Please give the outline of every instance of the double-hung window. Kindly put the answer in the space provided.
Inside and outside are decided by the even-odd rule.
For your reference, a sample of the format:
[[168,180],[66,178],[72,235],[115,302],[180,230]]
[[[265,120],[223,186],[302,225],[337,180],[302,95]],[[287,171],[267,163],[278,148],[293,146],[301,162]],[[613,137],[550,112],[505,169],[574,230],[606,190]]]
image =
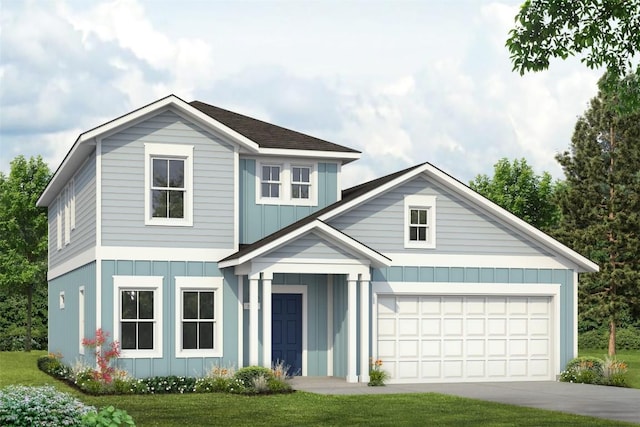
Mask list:
[[431,196],[412,195],[410,196],[405,196],[404,203],[404,246],[407,248],[435,248],[436,244],[436,235],[435,231],[436,219],[436,196]]
[[123,358],[150,357],[162,357],[162,286],[163,278],[159,276],[114,276],[114,288],[116,307],[114,333],[114,339],[120,342]]
[[307,167],[296,166],[292,166],[291,193],[292,199],[310,199],[310,182],[311,168]]
[[185,215],[184,202],[186,189],[185,184],[185,160],[181,159],[160,157],[152,157],[152,218],[177,218],[184,219]]
[[269,198],[280,199],[281,172],[281,167],[277,165],[262,165],[261,192],[261,196],[264,198]]
[[183,357],[199,356],[206,357],[220,357],[222,353],[222,277],[176,277],[176,357]]
[[193,198],[193,146],[172,144],[145,143],[145,225],[191,226],[193,222],[192,216]]
[[275,161],[271,160],[267,162],[256,161],[256,204],[314,206],[318,205],[318,180],[317,165],[313,163],[307,164],[294,163],[290,160],[282,159]]

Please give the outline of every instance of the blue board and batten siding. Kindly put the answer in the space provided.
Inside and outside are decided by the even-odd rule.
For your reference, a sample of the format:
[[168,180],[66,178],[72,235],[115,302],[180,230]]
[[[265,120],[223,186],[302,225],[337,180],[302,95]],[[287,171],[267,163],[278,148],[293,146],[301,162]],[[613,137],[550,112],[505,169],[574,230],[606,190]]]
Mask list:
[[[328,355],[328,336],[327,332],[328,318],[327,275],[321,274],[286,274],[276,273],[273,277],[272,285],[294,286],[301,285],[306,287],[307,297],[307,312],[302,314],[307,318],[307,330],[302,332],[307,336],[307,376],[326,376],[328,371],[327,361]],[[249,338],[250,334],[249,327],[249,310],[245,308],[243,316],[243,345],[244,351],[243,366],[249,365],[249,351],[250,347]],[[263,341],[262,332],[262,312],[260,309],[258,321],[259,341],[258,349],[259,353],[259,363],[262,363],[262,345]],[[243,302],[249,303],[248,287],[245,287]],[[259,285],[258,299],[261,308],[262,298],[262,284]],[[248,279],[245,275],[243,283],[248,284]]]
[[[105,330],[114,329],[114,316],[117,316],[117,309],[114,305],[114,276],[163,276],[162,293],[162,324],[160,329],[162,334],[162,358],[119,359],[118,364],[134,376],[139,378],[168,375],[195,376],[203,376],[213,365],[228,366],[237,366],[238,354],[238,309],[237,278],[231,271],[221,272],[215,262],[151,261],[111,260],[102,262],[102,325]],[[224,277],[223,286],[223,345],[224,357],[220,358],[201,357],[193,358],[175,358],[176,338],[175,322],[180,313],[179,303],[175,299],[175,276],[202,277]]]
[[[70,231],[70,244],[65,244],[65,216],[64,201],[59,204],[55,201],[48,207],[49,239],[48,243],[49,251],[49,268],[53,268],[95,246],[96,242],[96,187],[95,172],[96,168],[95,154],[93,150],[74,177],[75,203],[75,228]],[[57,248],[57,214],[59,206],[61,210],[61,223],[62,249]]]
[[[106,138],[102,142],[102,244],[106,246],[151,246],[191,248],[234,248],[234,147],[208,133],[171,111],[166,111]],[[145,148],[144,143],[183,145],[193,146],[193,227],[162,227],[145,225]]]
[[338,197],[337,185],[338,181],[338,166],[334,163],[317,163],[318,187],[317,191],[318,197],[318,206],[269,205],[256,203],[256,161],[252,159],[244,159],[240,158],[240,189],[240,243],[245,244],[252,243],[304,217],[337,201]]
[[[80,343],[83,338],[93,338],[96,330],[96,296],[95,292],[96,286],[96,273],[95,262],[93,262],[49,281],[48,294],[48,316],[49,320],[48,337],[48,348],[50,352],[61,353],[64,357],[64,363],[71,366],[80,356]],[[84,287],[84,299],[85,303],[84,310],[85,322],[84,331],[80,331],[79,323],[80,317],[79,293],[81,287]],[[91,350],[85,350],[86,363],[92,363],[93,359]],[[64,308],[60,308],[60,292],[64,292]]]

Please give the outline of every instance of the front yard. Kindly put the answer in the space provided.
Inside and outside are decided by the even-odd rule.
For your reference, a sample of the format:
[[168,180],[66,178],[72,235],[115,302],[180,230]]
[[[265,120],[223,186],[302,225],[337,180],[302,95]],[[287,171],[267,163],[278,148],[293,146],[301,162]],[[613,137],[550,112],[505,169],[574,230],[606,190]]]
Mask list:
[[[133,396],[86,396],[39,371],[35,361],[45,352],[0,352],[0,388],[10,384],[40,385],[51,384],[61,391],[70,393],[86,403],[98,407],[112,405],[125,410],[133,417],[138,426],[143,426],[280,425],[480,425],[496,426],[571,425],[594,426],[620,426],[628,424],[555,412],[525,408],[435,394],[362,395],[352,396],[327,396],[301,392],[291,394],[263,396],[247,396],[222,394],[155,395]],[[638,367],[640,356],[635,362],[620,354],[634,367]]]

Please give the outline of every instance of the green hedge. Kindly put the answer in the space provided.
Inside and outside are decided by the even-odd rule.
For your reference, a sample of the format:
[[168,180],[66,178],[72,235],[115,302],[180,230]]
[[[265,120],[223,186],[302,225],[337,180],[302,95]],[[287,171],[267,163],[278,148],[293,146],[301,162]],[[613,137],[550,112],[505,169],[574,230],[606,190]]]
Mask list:
[[[609,334],[607,330],[603,330],[593,330],[581,333],[578,338],[580,348],[587,349],[608,349],[608,344]],[[616,331],[616,350],[640,350],[640,329],[632,327],[625,328],[621,328]]]

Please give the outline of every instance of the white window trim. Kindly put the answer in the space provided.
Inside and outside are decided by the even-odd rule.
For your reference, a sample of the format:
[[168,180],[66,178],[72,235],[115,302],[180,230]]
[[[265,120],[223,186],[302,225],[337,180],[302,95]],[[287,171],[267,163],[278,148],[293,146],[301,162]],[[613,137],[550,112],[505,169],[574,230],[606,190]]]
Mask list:
[[[175,281],[175,350],[176,358],[199,357],[223,357],[223,277],[190,277],[176,276]],[[198,291],[211,290],[215,292],[214,298],[215,322],[214,331],[215,341],[213,349],[182,349],[182,291],[194,290]]]
[[70,211],[71,209],[70,202],[71,198],[70,187],[68,184],[63,190],[64,208],[64,242],[65,246],[70,244],[71,240],[71,215]]
[[65,308],[65,291],[61,291],[59,294],[59,308],[60,310],[64,310]]
[[121,350],[121,358],[163,358],[163,327],[162,304],[163,276],[113,276],[114,302],[114,312],[113,335],[114,341],[121,342],[120,331],[121,290],[154,290],[154,348],[151,350]]
[[61,250],[62,248],[62,213],[61,198],[59,195],[56,200],[56,214],[57,236],[57,250]]
[[85,286],[80,286],[78,296],[79,296],[78,303],[78,315],[79,323],[78,321],[79,331],[79,354],[84,356],[85,352],[85,348],[82,344],[85,332],[85,324],[86,320],[85,315]]
[[[403,220],[404,234],[404,248],[423,248],[432,249],[436,247],[436,196],[416,195],[408,195],[404,197],[404,216]],[[427,241],[411,241],[409,233],[410,209],[426,209],[428,212],[428,226]]]
[[[145,225],[176,226],[193,226],[193,156],[194,146],[190,145],[162,144],[152,143],[145,143],[145,179],[144,183],[145,221]],[[185,160],[185,169],[184,173],[185,187],[184,210],[184,218],[156,218],[152,217],[152,197],[151,199],[152,168],[151,159],[156,156],[161,157],[165,156],[170,157],[180,158]]]
[[[255,189],[256,204],[271,205],[318,206],[318,183],[317,162],[310,162],[280,159],[274,159],[270,161],[266,160],[256,160]],[[262,166],[280,166],[281,170],[280,175],[280,198],[266,197],[262,197],[261,191],[262,177]],[[310,169],[310,193],[308,199],[292,198],[291,186],[292,186],[292,167],[304,167]]]
[[74,230],[76,227],[76,223],[75,200],[75,181],[73,177],[69,182],[68,186],[70,193],[70,203],[69,201],[70,209],[70,230]]

